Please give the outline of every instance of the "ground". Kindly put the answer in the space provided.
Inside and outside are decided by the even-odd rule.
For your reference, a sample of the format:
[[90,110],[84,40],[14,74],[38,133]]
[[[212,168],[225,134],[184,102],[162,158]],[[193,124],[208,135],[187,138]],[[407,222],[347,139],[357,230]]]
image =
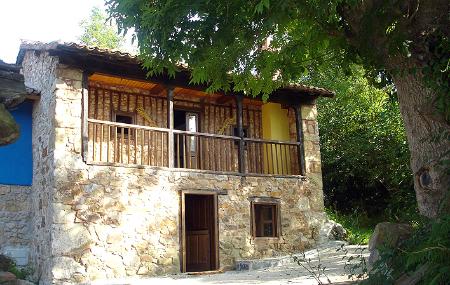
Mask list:
[[[213,284],[261,284],[265,285],[280,284],[313,285],[318,284],[305,269],[295,263],[291,262],[282,266],[258,270],[246,271],[229,271],[224,273],[205,275],[189,275],[183,274],[171,276],[150,278],[139,280],[135,279],[111,280],[95,282],[95,285],[111,284],[124,285],[165,284],[174,285]],[[321,264],[327,268],[325,272],[333,284],[350,284],[352,280],[348,278],[348,273],[344,267],[347,259],[364,249],[363,254],[367,260],[368,252],[365,246],[345,245],[344,248],[349,250],[346,255],[343,250],[335,251],[341,247],[342,242],[334,241],[322,245],[318,248]],[[318,257],[317,250],[311,250],[305,253],[307,258],[311,258],[312,265],[317,266],[318,262]],[[322,278],[322,283],[327,284],[326,278]]]

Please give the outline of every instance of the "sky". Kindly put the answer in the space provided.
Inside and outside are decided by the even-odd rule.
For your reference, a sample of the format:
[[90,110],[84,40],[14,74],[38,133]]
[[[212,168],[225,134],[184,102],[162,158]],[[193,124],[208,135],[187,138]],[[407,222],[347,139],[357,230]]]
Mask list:
[[48,42],[59,40],[67,42],[70,41],[77,41],[77,37],[82,33],[79,23],[90,15],[90,10],[95,6],[104,8],[104,0],[0,0],[0,59],[8,63],[15,63],[19,48],[21,39]]

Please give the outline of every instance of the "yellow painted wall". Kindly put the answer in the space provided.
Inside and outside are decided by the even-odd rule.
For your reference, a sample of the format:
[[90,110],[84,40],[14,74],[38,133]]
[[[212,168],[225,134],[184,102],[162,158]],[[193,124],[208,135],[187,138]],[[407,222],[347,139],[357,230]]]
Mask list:
[[[290,141],[288,115],[286,109],[282,109],[280,104],[274,103],[267,103],[262,106],[262,116],[263,138],[269,140]],[[266,145],[264,148],[264,167],[265,173],[276,174],[281,174],[281,168],[286,166],[289,173],[291,166],[290,161],[290,157],[285,150],[284,152],[279,149],[275,150],[275,146],[269,147]],[[286,165],[282,166],[280,156],[284,155],[283,159]],[[277,150],[278,152],[278,158],[277,155]]]

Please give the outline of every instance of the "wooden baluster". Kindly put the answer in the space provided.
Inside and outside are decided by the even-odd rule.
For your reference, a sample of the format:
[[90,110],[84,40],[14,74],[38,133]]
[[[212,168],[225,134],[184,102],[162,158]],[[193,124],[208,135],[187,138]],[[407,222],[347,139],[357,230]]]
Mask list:
[[134,164],[137,164],[137,142],[138,138],[137,134],[138,130],[139,129],[135,128],[133,129],[134,139]]
[[164,142],[164,133],[162,132],[160,132],[161,136],[161,166],[166,166],[164,162],[165,161],[164,157],[165,157],[164,153],[165,155],[164,147],[165,149]]
[[147,133],[147,157],[148,165],[152,165],[151,160],[151,138],[150,140],[151,132],[153,131],[149,131],[145,132]]
[[263,145],[265,153],[266,153],[266,163],[265,167],[267,168],[267,174],[270,174],[270,165],[269,167],[270,160],[268,146],[265,142]]
[[103,152],[102,154],[103,144],[103,124],[100,124],[100,132],[101,130],[100,138],[100,142],[99,146],[100,144],[99,156],[100,156],[99,160],[101,163],[102,159],[102,156]]
[[185,134],[183,134],[183,143],[184,151],[183,155],[184,157],[183,161],[184,163],[183,167],[185,168],[189,168],[188,165],[188,160],[187,155],[188,157],[187,135]]
[[181,160],[180,143],[180,134],[176,134],[177,138],[177,167],[180,168],[181,166]]
[[130,144],[131,132],[130,128],[127,128],[128,132],[127,137],[127,163],[130,164]]
[[279,172],[279,162],[278,151],[277,144],[274,143],[273,145],[274,151],[274,159],[275,167],[276,171],[275,174],[279,174],[280,170]]
[[110,159],[110,142],[111,138],[110,137],[110,133],[111,127],[109,126],[107,126],[108,134],[107,139],[108,137],[107,142],[107,161],[105,162],[109,163]]
[[197,154],[197,159],[199,167],[199,169],[204,170],[204,163],[203,148],[202,146],[204,137],[199,136],[197,141],[199,150]]
[[118,153],[119,152],[118,145],[118,136],[117,134],[118,130],[116,126],[113,127],[114,133],[114,163],[119,162],[118,157],[119,156]]
[[96,161],[96,145],[97,129],[97,125],[95,122],[93,125],[93,161]]
[[144,143],[145,139],[144,134],[145,136],[145,130],[141,129],[141,145],[140,149],[141,157],[141,165],[144,165]]
[[124,137],[124,127],[121,127],[121,136],[120,151],[120,162],[123,163],[123,153]]

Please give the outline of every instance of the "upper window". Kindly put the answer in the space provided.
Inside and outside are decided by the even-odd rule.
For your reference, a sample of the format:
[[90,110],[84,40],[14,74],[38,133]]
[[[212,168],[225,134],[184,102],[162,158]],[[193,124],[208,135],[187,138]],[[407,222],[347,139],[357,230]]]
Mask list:
[[[240,137],[239,130],[238,132],[238,128],[239,127],[235,126],[233,128],[233,136]],[[248,129],[247,127],[243,127],[243,135],[246,139],[248,136]]]
[[251,202],[252,212],[252,233],[253,237],[269,237],[274,238],[279,237],[280,233],[279,222],[279,203],[276,199],[266,198],[259,198]]
[[[114,121],[118,123],[129,124],[134,124],[135,122],[135,117],[134,113],[122,112],[115,112],[114,117]],[[120,134],[123,132],[124,135],[128,135],[129,131],[129,128],[127,128],[117,127],[117,133]]]

